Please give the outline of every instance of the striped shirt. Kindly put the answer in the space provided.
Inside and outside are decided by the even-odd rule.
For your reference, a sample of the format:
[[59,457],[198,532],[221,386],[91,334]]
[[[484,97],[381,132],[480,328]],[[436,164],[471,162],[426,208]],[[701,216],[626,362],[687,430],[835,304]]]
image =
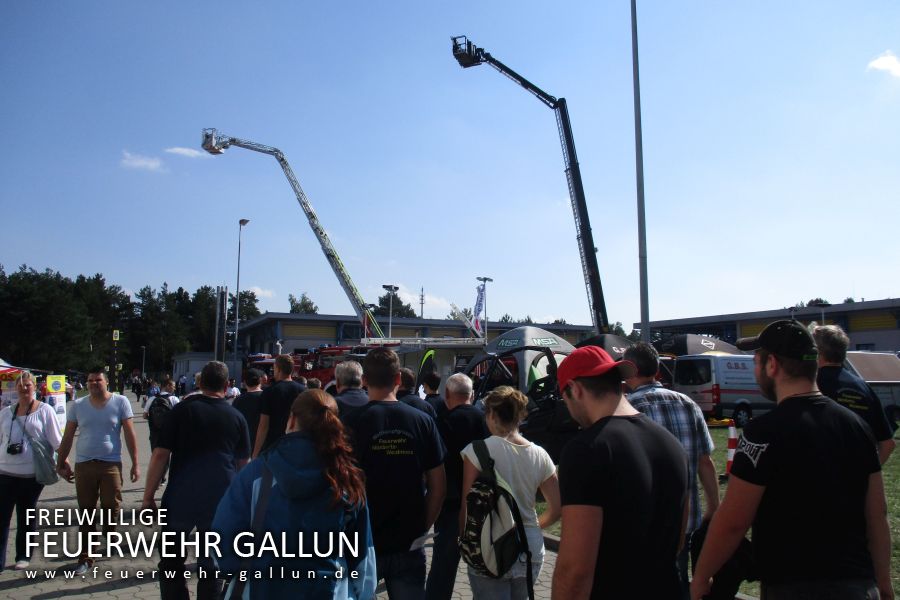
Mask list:
[[699,528],[702,519],[697,482],[697,470],[700,456],[713,453],[714,444],[699,406],[687,396],[664,387],[658,381],[640,386],[626,396],[628,400],[634,408],[665,428],[677,438],[684,448],[688,456],[688,465],[689,473],[688,484],[691,495],[691,507],[687,531],[692,532]]

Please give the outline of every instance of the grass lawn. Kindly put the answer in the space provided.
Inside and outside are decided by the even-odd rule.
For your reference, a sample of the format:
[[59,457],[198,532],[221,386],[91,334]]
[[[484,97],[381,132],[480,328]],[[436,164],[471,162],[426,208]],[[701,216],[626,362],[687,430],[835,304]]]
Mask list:
[[[895,590],[900,590],[900,448],[888,461],[884,468],[883,473],[888,510],[888,515],[892,538],[892,579]],[[713,457],[718,473],[724,473],[727,456],[727,444],[728,428],[710,428],[716,448]],[[759,597],[759,587],[758,582],[744,584],[741,588],[741,592],[755,597]],[[559,536],[560,522],[545,531]],[[720,497],[724,498],[727,483],[720,483]],[[538,513],[542,513],[545,507],[544,503],[538,503]]]

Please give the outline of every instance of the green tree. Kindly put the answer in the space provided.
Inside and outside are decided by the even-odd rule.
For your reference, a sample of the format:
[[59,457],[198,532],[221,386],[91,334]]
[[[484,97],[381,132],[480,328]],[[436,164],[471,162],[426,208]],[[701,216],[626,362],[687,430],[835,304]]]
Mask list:
[[299,299],[291,294],[289,294],[290,313],[299,314],[318,314],[318,307],[309,297],[306,292],[302,292],[301,296]]
[[401,317],[414,318],[417,316],[411,305],[402,301],[396,293],[387,292],[378,298],[378,306],[374,312],[375,316],[382,316],[387,317],[390,311],[393,317]]
[[610,333],[618,336],[625,337],[626,335],[623,326],[622,322],[616,321],[610,328]]
[[854,298],[852,297],[848,297],[843,300],[843,303],[847,304],[856,302]]
[[216,303],[216,292],[213,286],[204,285],[197,289],[191,299],[191,314],[189,320],[189,338],[192,350],[204,352],[212,351],[214,347]]
[[15,365],[59,371],[83,366],[90,357],[91,336],[97,329],[83,302],[75,293],[75,282],[50,269],[40,272],[23,265],[17,272],[7,275],[0,267],[0,355]]
[[510,323],[514,322],[514,319],[508,313],[504,313],[497,322],[502,323]]
[[[261,315],[258,307],[258,299],[254,291],[248,290],[242,290],[240,293],[240,322],[243,323]],[[229,293],[229,307],[227,317],[229,323],[233,324],[235,320],[235,296]]]
[[[462,308],[460,312],[467,318],[471,321],[475,317],[471,308],[465,307],[467,308]],[[446,319],[452,320],[457,318],[451,313],[446,316]]]
[[534,322],[531,316],[529,315],[524,316],[526,317],[517,320],[516,322],[518,322],[524,324],[534,324]]
[[633,342],[637,342],[641,341],[641,329],[634,329],[625,337]]
[[811,307],[818,306],[824,304],[830,304],[828,301],[820,297],[816,297],[808,301],[806,304],[807,307]]
[[567,321],[563,318],[558,318],[554,320],[553,320],[551,324],[566,325]]

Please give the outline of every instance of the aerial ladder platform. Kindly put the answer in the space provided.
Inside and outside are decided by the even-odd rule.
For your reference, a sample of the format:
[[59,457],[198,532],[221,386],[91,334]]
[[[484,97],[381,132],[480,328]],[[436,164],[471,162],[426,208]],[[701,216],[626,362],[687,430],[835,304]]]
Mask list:
[[461,67],[467,68],[486,63],[522,87],[555,112],[563,154],[566,175],[576,228],[578,246],[593,323],[599,333],[609,333],[609,324],[596,255],[596,250],[589,220],[581,174],[576,154],[574,140],[565,98],[557,98],[547,93],[504,64],[482,48],[477,47],[465,36],[451,37],[453,55]]
[[202,131],[202,148],[211,154],[223,154],[227,148],[234,146],[273,156],[278,161],[294,192],[297,200],[305,214],[327,260],[349,300],[363,328],[363,337],[384,338],[384,334],[371,311],[367,306],[335,249],[282,151],[273,147],[221,134],[215,128],[209,128]]

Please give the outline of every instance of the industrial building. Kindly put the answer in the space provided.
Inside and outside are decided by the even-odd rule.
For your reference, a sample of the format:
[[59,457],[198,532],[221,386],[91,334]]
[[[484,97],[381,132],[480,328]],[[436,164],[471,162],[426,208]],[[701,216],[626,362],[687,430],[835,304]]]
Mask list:
[[[241,325],[239,333],[241,353],[274,353],[276,340],[281,340],[283,352],[288,353],[296,349],[303,350],[324,345],[357,345],[363,336],[361,324],[355,315],[329,315],[280,313],[268,312]],[[386,335],[391,329],[391,337],[456,338],[470,336],[465,326],[456,320],[445,319],[393,318],[389,324],[387,317],[379,317],[378,323]],[[574,345],[592,335],[593,326],[587,325],[548,324],[533,324],[563,338]],[[509,323],[489,322],[487,327],[488,339],[492,339],[513,328],[520,327],[523,323]]]
[[[851,341],[851,350],[879,351],[897,352],[900,348],[900,299],[887,299],[797,308],[789,307],[773,310],[665,320],[649,322],[653,336],[658,334],[665,338],[671,335],[689,333],[714,336],[731,343],[740,338],[759,334],[767,324],[777,320],[793,318],[807,324],[814,321],[818,324],[837,324],[846,331]],[[640,323],[635,323],[634,328],[640,328]]]

